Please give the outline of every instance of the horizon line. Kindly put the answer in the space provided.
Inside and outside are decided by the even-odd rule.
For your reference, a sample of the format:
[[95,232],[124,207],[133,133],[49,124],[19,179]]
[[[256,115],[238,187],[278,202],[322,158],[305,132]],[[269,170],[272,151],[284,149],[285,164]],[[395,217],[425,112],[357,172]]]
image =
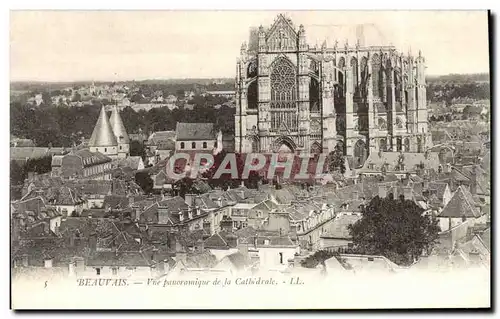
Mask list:
[[[95,83],[104,82],[133,82],[156,81],[161,81],[184,80],[204,80],[221,79],[225,80],[234,78],[233,77],[225,76],[215,76],[213,77],[188,77],[156,78],[134,79],[102,79],[96,80],[94,79],[68,80],[10,80],[9,83],[20,83],[24,82],[39,83],[67,83],[90,82],[97,82]],[[435,77],[457,75],[483,75],[490,74],[489,70],[482,72],[460,73],[434,74],[427,74],[426,77]]]

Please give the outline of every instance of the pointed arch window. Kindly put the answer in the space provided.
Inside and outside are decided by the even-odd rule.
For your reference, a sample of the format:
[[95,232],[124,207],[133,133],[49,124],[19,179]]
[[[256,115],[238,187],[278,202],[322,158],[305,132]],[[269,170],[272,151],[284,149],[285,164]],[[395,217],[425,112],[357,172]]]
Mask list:
[[270,102],[271,114],[271,130],[276,131],[281,127],[285,127],[289,130],[294,131],[298,130],[297,111],[296,103],[297,95],[296,70],[293,64],[287,59],[283,57],[279,57],[273,64],[273,65],[270,77],[271,83],[271,98]]
[[271,108],[280,109],[295,108],[296,92],[296,74],[295,69],[291,62],[284,58],[279,58],[275,63],[271,75]]
[[379,55],[375,53],[372,58],[372,71],[373,91],[373,96],[376,97],[380,97],[380,88],[381,78],[380,80],[381,74],[381,59]]

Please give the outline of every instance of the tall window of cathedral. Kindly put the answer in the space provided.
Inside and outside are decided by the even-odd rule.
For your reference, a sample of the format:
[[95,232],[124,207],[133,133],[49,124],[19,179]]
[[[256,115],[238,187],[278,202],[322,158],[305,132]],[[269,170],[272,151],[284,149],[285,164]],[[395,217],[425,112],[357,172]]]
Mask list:
[[396,101],[401,101],[401,92],[402,88],[401,81],[401,75],[399,70],[397,70],[394,72],[395,96]]
[[356,58],[354,57],[351,59],[350,66],[352,70],[353,78],[353,85],[354,93],[356,96],[359,92],[358,91],[358,62]]
[[422,143],[422,141],[420,137],[417,137],[417,152],[419,153],[423,152]]
[[336,81],[337,81],[337,71],[335,71],[336,69],[336,62],[335,57],[332,61],[333,69],[333,80]]
[[381,93],[382,98],[383,96],[383,101],[387,102],[391,100],[392,99],[392,95],[391,84],[393,80],[392,71],[392,65],[390,60],[385,60],[385,66],[383,66],[383,70],[381,73],[382,78]]
[[380,98],[380,86],[381,66],[381,61],[380,56],[376,53],[375,53],[372,58],[372,78],[371,76],[373,83],[373,96],[376,97]]
[[402,141],[401,137],[398,137],[396,140],[396,146],[397,152],[401,152],[402,150]]
[[359,80],[360,84],[360,92],[362,97],[364,97],[367,95],[367,91],[368,69],[368,59],[364,56],[361,60],[360,67],[360,71],[361,79]]
[[257,138],[253,138],[251,141],[251,145],[252,153],[256,153],[260,152],[259,142]]
[[319,102],[320,104],[320,99],[319,84],[317,80],[311,77],[310,82],[309,89],[310,107],[310,111],[313,112],[318,112],[320,111]]
[[380,151],[384,152],[387,151],[387,140],[384,138],[383,137],[380,141]]
[[257,65],[256,61],[252,61],[248,66],[247,73],[247,78],[252,78],[257,76]]
[[408,138],[405,138],[404,143],[404,150],[405,152],[409,152],[410,150],[410,142]]
[[344,97],[345,78],[344,74],[345,62],[344,56],[339,59],[338,68],[338,84],[339,82],[338,88],[339,86],[338,93],[339,97]]
[[297,111],[296,104],[296,96],[297,92],[296,83],[296,73],[293,65],[287,58],[278,58],[273,64],[273,66],[270,78],[271,82],[271,99],[270,103],[271,113],[271,130],[277,131],[283,123],[289,130],[297,130],[298,128],[293,118]]
[[366,159],[367,152],[366,149],[366,143],[362,140],[358,140],[355,145],[354,150],[354,157],[356,168],[357,168],[361,167]]
[[248,105],[248,109],[257,109],[258,103],[258,86],[257,81],[253,81],[249,86],[248,88],[247,101]]
[[311,147],[311,154],[320,154],[322,150],[320,145],[318,144],[320,143],[314,142]]

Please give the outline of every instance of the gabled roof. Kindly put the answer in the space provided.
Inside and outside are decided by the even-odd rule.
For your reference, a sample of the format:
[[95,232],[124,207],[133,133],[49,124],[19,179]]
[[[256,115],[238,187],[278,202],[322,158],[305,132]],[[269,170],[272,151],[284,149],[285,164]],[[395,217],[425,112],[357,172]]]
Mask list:
[[439,215],[439,217],[443,217],[460,218],[464,217],[469,218],[476,218],[482,215],[480,210],[477,206],[470,192],[462,185],[456,191],[449,202],[442,211]]
[[148,145],[155,145],[172,142],[175,142],[176,135],[176,131],[158,131],[152,133],[147,141]]
[[204,248],[219,249],[227,249],[236,247],[237,241],[237,236],[232,233],[224,232],[220,232],[218,233],[213,235],[208,238],[204,241]]
[[213,123],[177,123],[176,130],[176,141],[186,141],[207,140],[215,140],[216,136],[213,125]]
[[117,146],[118,144],[112,128],[106,113],[104,105],[101,109],[101,111],[95,127],[89,141],[89,146],[94,147],[104,147]]

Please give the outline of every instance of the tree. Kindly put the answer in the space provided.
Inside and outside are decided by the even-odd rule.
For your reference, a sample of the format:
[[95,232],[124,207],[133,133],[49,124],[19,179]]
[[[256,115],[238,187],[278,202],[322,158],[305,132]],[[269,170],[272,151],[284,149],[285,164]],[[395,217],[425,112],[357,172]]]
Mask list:
[[23,192],[21,192],[26,175],[26,173],[24,170],[22,165],[19,165],[17,161],[11,160],[10,163],[10,181],[11,199],[13,200],[18,199],[21,197],[22,193]]
[[368,206],[362,209],[362,218],[348,228],[353,240],[356,250],[361,253],[367,254],[382,255],[390,259],[397,264],[404,265],[410,265],[421,256],[423,252],[429,252],[438,239],[439,226],[437,220],[431,217],[423,215],[424,210],[418,206],[413,201],[405,200],[403,196],[395,200],[391,194],[386,198],[379,198],[378,196],[372,199]]
[[150,176],[149,176],[148,172],[141,172],[141,171],[136,173],[135,177],[135,181],[142,189],[146,194],[150,194],[151,193],[153,189],[154,183]]
[[72,98],[72,102],[77,102],[81,101],[81,94],[79,92],[75,92],[74,96]]
[[139,156],[144,159],[145,155],[145,152],[143,144],[138,141],[134,140],[133,139],[130,143],[130,156]]
[[24,167],[24,171],[27,172],[34,172],[38,174],[44,174],[50,172],[52,168],[51,166],[52,162],[52,156],[48,155],[50,156],[46,156],[39,158],[32,158],[27,161]]
[[343,155],[342,145],[336,145],[335,150],[329,153],[328,158],[328,166],[329,172],[332,172],[339,171],[343,174],[344,174],[346,170],[345,163],[345,159]]
[[182,89],[177,89],[176,91],[176,95],[178,99],[183,99],[184,97],[185,91]]

